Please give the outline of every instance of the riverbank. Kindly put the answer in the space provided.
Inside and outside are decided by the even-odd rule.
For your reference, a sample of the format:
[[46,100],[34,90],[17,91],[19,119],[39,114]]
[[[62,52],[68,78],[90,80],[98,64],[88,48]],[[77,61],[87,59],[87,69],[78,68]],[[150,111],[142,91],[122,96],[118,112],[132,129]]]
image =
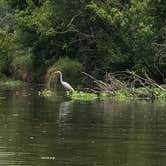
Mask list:
[[[166,84],[162,84],[164,85],[157,85],[161,88],[156,88],[149,86],[134,88],[135,87],[129,88],[123,88],[115,90],[105,90],[95,91],[92,89],[86,90],[88,89],[77,90],[72,93],[67,91],[65,96],[73,100],[88,101],[93,101],[97,99],[105,100],[106,99],[110,98],[114,98],[118,100],[138,99],[148,99],[152,100],[156,99],[165,100],[166,98]],[[26,85],[28,83],[19,80],[15,80],[7,77],[1,77],[0,83],[0,87],[11,88],[18,88]],[[42,97],[50,97],[54,96],[54,95],[59,92],[56,92],[55,89],[45,89],[38,91],[38,95]]]
[[[72,92],[67,91],[66,94],[67,97],[73,100],[86,101],[93,101],[97,99],[102,100],[113,98],[117,100],[121,100],[138,99],[146,99],[153,100],[155,99],[166,100],[166,90],[161,90],[158,88],[140,87],[139,88],[118,90],[114,91],[115,92],[110,91],[106,91],[96,92],[98,93],[93,92],[79,91],[79,90]],[[45,89],[38,92],[39,96],[44,97],[50,97],[54,96],[56,92],[52,90],[48,89]],[[165,87],[165,85],[162,86]]]

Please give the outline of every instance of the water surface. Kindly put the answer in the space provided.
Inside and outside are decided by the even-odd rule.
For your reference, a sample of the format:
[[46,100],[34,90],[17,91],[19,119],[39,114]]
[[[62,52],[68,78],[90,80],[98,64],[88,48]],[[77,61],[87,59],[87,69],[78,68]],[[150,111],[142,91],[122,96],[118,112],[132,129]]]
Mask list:
[[112,100],[88,102],[71,101],[59,94],[57,97],[51,99],[38,96],[37,91],[33,88],[23,89],[0,89],[0,165],[6,166],[64,166],[162,166],[166,165],[166,106],[165,102],[139,101],[116,101]]

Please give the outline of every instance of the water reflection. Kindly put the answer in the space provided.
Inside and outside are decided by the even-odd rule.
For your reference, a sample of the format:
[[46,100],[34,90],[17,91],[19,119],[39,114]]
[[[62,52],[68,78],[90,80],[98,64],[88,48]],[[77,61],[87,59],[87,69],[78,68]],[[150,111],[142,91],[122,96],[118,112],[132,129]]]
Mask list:
[[73,105],[74,101],[72,100],[68,101],[65,101],[61,103],[60,102],[59,111],[59,119],[62,120],[60,119],[65,119],[66,118],[67,120],[67,116],[72,113],[73,107]]
[[66,101],[66,99],[61,97],[53,100],[47,99],[37,96],[34,90],[19,89],[21,90],[1,90],[0,95],[3,99],[0,98],[0,165],[21,165],[50,166],[54,165],[59,166],[134,166],[158,166],[165,165],[166,161],[166,145],[165,141],[166,133],[166,104],[159,102],[136,101],[118,102],[113,100],[89,102],[82,102]]

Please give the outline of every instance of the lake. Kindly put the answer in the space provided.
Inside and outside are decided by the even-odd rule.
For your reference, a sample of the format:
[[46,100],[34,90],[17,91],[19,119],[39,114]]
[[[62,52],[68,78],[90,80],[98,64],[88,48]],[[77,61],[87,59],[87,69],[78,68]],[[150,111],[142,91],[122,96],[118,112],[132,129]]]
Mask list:
[[166,102],[162,101],[148,101],[144,100],[118,101],[112,99],[108,99],[104,101],[97,100],[93,102],[70,101],[60,93],[54,98],[44,98],[38,95],[36,88],[30,88],[8,89],[0,89],[0,165],[15,166],[162,166],[166,165]]

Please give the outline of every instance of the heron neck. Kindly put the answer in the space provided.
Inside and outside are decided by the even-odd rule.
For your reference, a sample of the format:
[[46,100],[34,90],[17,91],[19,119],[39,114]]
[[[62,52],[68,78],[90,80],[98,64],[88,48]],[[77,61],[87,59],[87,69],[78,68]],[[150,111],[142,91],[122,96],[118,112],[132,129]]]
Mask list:
[[62,73],[60,73],[60,80],[61,84],[63,81],[62,77]]

